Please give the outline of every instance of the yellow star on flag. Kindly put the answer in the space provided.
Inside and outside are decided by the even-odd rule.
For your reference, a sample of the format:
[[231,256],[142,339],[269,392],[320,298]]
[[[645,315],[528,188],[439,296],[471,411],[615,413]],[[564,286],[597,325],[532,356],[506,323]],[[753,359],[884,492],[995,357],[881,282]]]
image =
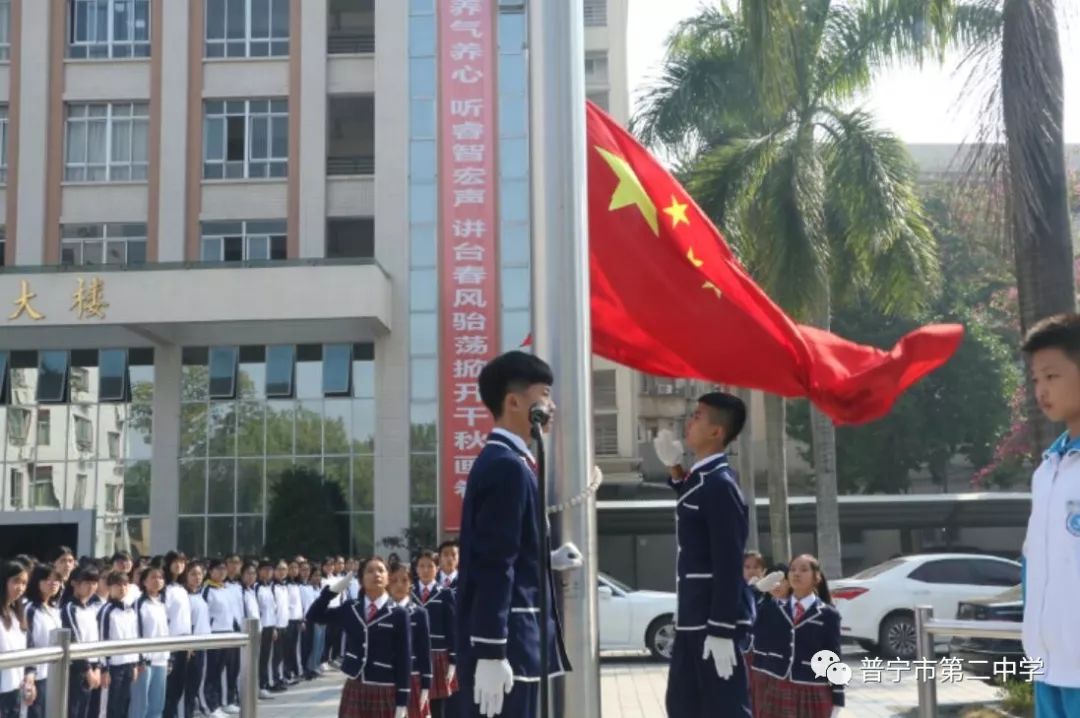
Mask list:
[[702,289],[711,289],[715,294],[718,299],[722,299],[723,295],[722,291],[713,283],[711,281],[707,281],[702,285]]
[[659,236],[658,214],[656,206],[645,190],[633,169],[625,159],[597,146],[596,149],[608,164],[619,179],[619,183],[614,192],[609,207],[609,212],[633,205],[636,205],[655,235]]
[[693,247],[688,249],[687,258],[690,262],[695,268],[699,268],[704,265],[704,260],[700,260],[695,257]]
[[681,223],[691,224],[687,216],[688,204],[680,203],[675,195],[671,195],[671,205],[662,211],[672,218],[672,229],[676,228]]

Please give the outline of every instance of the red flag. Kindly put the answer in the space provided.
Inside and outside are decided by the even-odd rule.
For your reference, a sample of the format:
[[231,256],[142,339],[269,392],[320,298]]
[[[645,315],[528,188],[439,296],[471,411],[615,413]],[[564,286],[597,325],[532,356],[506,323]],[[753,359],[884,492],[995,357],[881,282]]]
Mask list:
[[590,102],[587,111],[592,341],[595,354],[654,375],[691,378],[761,390],[789,397],[807,397],[837,423],[864,423],[885,415],[902,392],[947,361],[960,345],[964,330],[958,325],[931,325],[908,334],[889,352],[853,343],[825,331],[795,323],[754,283],[712,223],[677,182],[636,140]]

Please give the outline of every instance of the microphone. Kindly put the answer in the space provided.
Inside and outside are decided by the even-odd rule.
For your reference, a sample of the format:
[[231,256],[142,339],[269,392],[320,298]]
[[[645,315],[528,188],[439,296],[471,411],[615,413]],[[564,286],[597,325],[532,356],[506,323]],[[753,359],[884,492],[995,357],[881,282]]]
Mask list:
[[532,405],[529,410],[529,419],[531,424],[535,426],[544,427],[551,421],[551,414],[545,404],[541,402],[537,402]]

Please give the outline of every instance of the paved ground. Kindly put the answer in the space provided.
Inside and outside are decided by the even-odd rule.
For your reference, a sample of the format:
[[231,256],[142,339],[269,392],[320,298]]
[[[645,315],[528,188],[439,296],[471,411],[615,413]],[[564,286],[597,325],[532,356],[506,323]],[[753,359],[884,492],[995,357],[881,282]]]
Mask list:
[[[663,698],[666,684],[666,666],[642,658],[621,656],[602,660],[602,718],[665,718]],[[853,679],[847,690],[847,706],[843,718],[914,718],[917,701],[917,691],[914,675],[909,672],[897,683],[892,682],[892,674],[888,674],[880,684],[863,682],[860,661],[863,654],[854,652],[844,660],[853,670]],[[302,715],[306,718],[329,718],[336,716],[342,676],[335,672],[317,681],[301,684],[273,701],[260,702],[260,715],[275,718]],[[950,714],[949,708],[978,705],[991,706],[998,702],[998,690],[976,680],[967,678],[957,683],[938,682],[939,715],[943,717]]]

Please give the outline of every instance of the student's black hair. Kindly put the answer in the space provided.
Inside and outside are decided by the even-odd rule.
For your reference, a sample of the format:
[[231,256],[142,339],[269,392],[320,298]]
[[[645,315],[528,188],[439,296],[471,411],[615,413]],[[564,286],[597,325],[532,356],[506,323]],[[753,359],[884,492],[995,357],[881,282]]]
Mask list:
[[223,568],[225,567],[225,561],[220,558],[213,558],[208,561],[206,570],[208,574],[215,569],[220,567]]
[[419,561],[423,559],[431,560],[438,569],[439,559],[439,553],[436,552],[430,549],[422,549],[416,554],[415,562],[418,566]]
[[110,587],[118,585],[126,585],[130,583],[130,578],[127,573],[117,570],[111,570],[106,577],[106,585]]
[[826,604],[832,605],[832,599],[826,576],[821,568],[819,560],[814,556],[810,554],[803,554],[793,559],[792,563],[800,559],[806,559],[809,563],[811,568],[819,578],[815,591],[819,599]]
[[762,570],[766,570],[766,563],[763,555],[759,551],[753,550],[748,550],[744,552],[743,563],[748,559],[754,559],[758,564]]
[[196,569],[205,570],[204,564],[200,561],[196,559],[188,562],[183,572],[178,576],[177,583],[187,591],[187,581],[192,571]]
[[503,354],[490,361],[481,371],[478,380],[480,397],[485,406],[491,413],[495,419],[501,418],[504,402],[508,394],[522,391],[535,384],[553,385],[554,378],[551,368],[546,362],[532,354],[515,350]]
[[25,571],[29,573],[32,568],[37,564],[37,560],[33,557],[27,554],[17,554],[13,560],[22,565]]
[[[160,571],[167,583],[168,573],[166,569],[161,566],[152,563],[141,571],[138,582],[138,586],[140,590],[144,595],[147,593],[146,586],[146,580],[151,573],[155,571]],[[164,588],[159,595],[164,596]]]
[[411,576],[409,569],[409,565],[399,560],[392,560],[388,566],[388,575],[391,576],[400,571],[404,571]]
[[1059,349],[1066,353],[1074,363],[1080,364],[1080,314],[1074,313],[1064,313],[1048,317],[1038,322],[1028,331],[1021,345],[1022,352],[1029,357],[1036,352],[1047,349]]
[[366,567],[371,563],[375,561],[380,562],[389,569],[389,562],[380,555],[375,555],[365,559],[359,569],[358,579],[362,582],[362,577],[366,571]]
[[276,566],[275,562],[265,559],[258,562],[257,571],[260,571],[266,568],[273,570]]
[[442,542],[438,547],[437,552],[440,556],[444,549],[449,548],[456,548],[460,549],[460,543],[455,539],[450,539]]
[[[40,583],[50,578],[55,574],[62,583],[62,579],[52,563],[38,563],[30,573],[26,594],[28,601],[33,605],[39,605],[46,603],[40,589]],[[55,606],[58,604],[62,590],[62,585],[61,590],[48,601],[48,605]]]
[[127,551],[118,551],[113,554],[110,563],[115,564],[118,560],[132,561],[134,565],[134,560],[131,553]]
[[95,566],[90,565],[78,568],[73,572],[71,579],[72,583],[89,582],[96,582],[100,581],[100,573]]
[[7,601],[7,587],[10,580],[20,574],[27,573],[27,569],[21,562],[14,560],[9,560],[0,565],[0,622],[9,630],[12,626],[13,622],[17,622],[20,627],[25,631],[25,615],[22,599],[11,602]]
[[70,556],[75,559],[75,554],[73,550],[69,547],[65,545],[61,545],[56,548],[54,562],[65,556]]
[[708,408],[711,422],[724,429],[725,446],[729,444],[737,438],[743,429],[746,421],[747,413],[744,402],[736,396],[722,392],[711,392],[700,397],[697,402]]
[[173,571],[172,566],[175,561],[179,560],[187,563],[188,559],[186,555],[182,552],[176,551],[169,551],[163,558],[163,565],[166,584],[170,585],[179,583],[181,574],[173,575]]

